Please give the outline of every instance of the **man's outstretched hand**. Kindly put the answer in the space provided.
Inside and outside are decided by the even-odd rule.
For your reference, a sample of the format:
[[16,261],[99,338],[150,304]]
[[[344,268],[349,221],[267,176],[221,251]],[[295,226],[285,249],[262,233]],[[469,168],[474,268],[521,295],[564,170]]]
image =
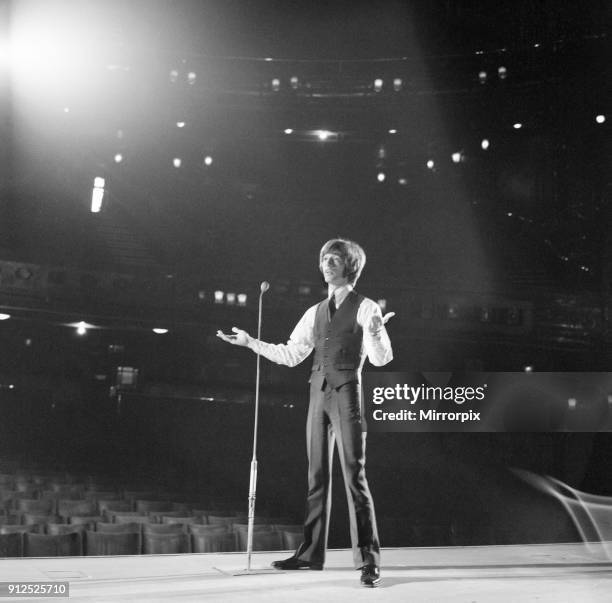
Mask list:
[[383,326],[387,323],[389,319],[395,316],[395,312],[391,312],[381,316],[376,314],[372,316],[369,326],[369,330],[372,335],[378,335]]
[[250,340],[250,336],[247,332],[236,327],[232,327],[233,334],[226,334],[219,330],[217,331],[216,335],[223,340],[234,345],[247,346]]

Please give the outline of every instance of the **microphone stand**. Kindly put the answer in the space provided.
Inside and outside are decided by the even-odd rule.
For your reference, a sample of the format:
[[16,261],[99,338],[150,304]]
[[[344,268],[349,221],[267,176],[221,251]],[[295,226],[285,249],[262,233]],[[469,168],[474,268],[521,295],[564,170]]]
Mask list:
[[[270,568],[251,569],[251,560],[253,544],[253,537],[255,514],[256,486],[257,486],[257,445],[259,402],[260,378],[260,354],[258,350],[256,362],[256,382],[253,437],[253,451],[250,469],[249,494],[248,503],[247,560],[247,568],[232,575],[245,575],[275,573],[284,573],[276,569]],[[262,301],[263,295],[269,288],[269,283],[265,281],[261,283],[260,290],[258,313],[258,320],[257,339],[261,340],[262,310]]]

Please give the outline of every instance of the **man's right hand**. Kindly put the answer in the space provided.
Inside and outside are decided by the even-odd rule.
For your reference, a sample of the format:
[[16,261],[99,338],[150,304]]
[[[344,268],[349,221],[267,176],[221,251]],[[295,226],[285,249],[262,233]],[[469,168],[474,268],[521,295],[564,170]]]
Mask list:
[[236,327],[232,327],[233,334],[226,334],[219,330],[217,331],[216,335],[223,340],[234,345],[244,346],[248,346],[249,342],[251,338],[247,332]]

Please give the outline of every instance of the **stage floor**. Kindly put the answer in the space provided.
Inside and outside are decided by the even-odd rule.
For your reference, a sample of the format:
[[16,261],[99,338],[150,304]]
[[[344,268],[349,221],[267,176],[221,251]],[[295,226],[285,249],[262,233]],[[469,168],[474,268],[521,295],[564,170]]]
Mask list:
[[[612,600],[612,542],[588,545],[577,543],[565,544],[383,549],[382,584],[375,590],[359,586],[359,573],[352,569],[350,550],[329,551],[326,569],[322,572],[305,571],[243,576],[230,575],[234,570],[239,571],[246,567],[246,555],[241,553],[107,557],[31,558],[0,560],[0,581],[30,582],[35,581],[64,580],[70,583],[70,601],[105,602],[141,601],[146,602],[191,601],[210,601],[259,603],[373,601],[396,602],[527,602],[608,602]],[[272,560],[287,557],[281,552],[253,553],[252,569],[267,568]],[[10,598],[40,602],[41,598]]]

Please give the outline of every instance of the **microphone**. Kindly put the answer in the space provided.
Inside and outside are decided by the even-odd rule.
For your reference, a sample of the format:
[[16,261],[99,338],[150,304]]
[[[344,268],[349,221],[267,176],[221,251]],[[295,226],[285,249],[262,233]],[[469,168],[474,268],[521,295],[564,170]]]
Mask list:
[[263,281],[260,286],[261,293],[262,293],[266,292],[269,288],[270,286],[269,282],[265,281]]

